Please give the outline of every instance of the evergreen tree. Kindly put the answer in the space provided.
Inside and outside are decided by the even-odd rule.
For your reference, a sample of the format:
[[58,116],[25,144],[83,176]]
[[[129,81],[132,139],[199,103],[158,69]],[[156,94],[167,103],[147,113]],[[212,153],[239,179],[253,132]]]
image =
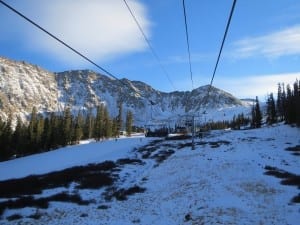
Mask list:
[[132,131],[133,117],[133,113],[130,111],[128,111],[126,117],[126,130],[127,136],[131,136]]
[[283,114],[282,121],[286,120],[285,115],[286,117],[286,109],[287,111],[286,106],[286,95],[285,86],[283,82],[282,85],[282,93],[281,98],[282,106]]
[[36,107],[33,107],[29,124],[28,129],[28,146],[26,150],[23,152],[26,154],[31,154],[35,152],[37,152],[37,141],[39,137],[38,136],[38,116]]
[[112,136],[112,122],[111,122],[107,108],[105,106],[103,114],[103,135],[106,139]]
[[72,139],[72,116],[71,111],[69,107],[67,107],[64,112],[63,119],[62,129],[63,136],[62,145],[65,146],[71,143]]
[[286,88],[286,92],[285,109],[285,119],[288,124],[290,124],[294,122],[295,121],[294,117],[293,102],[293,96],[291,88],[289,84],[288,84]]
[[39,151],[43,150],[43,145],[42,140],[44,128],[44,119],[42,115],[38,115],[38,118],[36,130],[36,151],[34,152],[41,152]]
[[279,121],[283,121],[284,119],[284,99],[282,87],[280,83],[278,83],[278,87],[277,98],[276,105],[278,117]]
[[255,128],[255,116],[256,118],[255,110],[255,106],[253,103],[251,110],[251,128]]
[[244,114],[242,112],[240,115],[239,113],[236,117],[235,114],[231,123],[230,122],[230,127],[234,129],[238,129],[239,130],[242,125],[248,125],[249,123],[249,118],[245,118]]
[[50,150],[51,148],[51,135],[52,129],[51,131],[52,125],[51,127],[50,121],[48,117],[47,116],[44,120],[44,127],[42,137],[42,149],[45,150]]
[[254,128],[260,128],[262,124],[262,114],[260,108],[258,97],[256,95],[255,105],[253,105],[252,112],[252,117],[251,126]]
[[236,129],[240,129],[238,123],[237,125],[237,120],[235,114],[233,118],[233,119],[230,126],[232,127],[230,128]]
[[118,127],[118,123],[117,118],[114,118],[112,121],[112,136],[116,138],[117,137],[119,136],[118,128],[116,127]]
[[44,119],[41,114],[40,116],[37,112],[37,111],[36,107],[33,107],[31,115],[31,118],[27,129],[28,131],[28,143],[25,145],[27,146],[25,150],[24,151],[25,154],[29,154],[36,153],[43,149],[43,145],[42,140],[43,142],[44,123]]
[[255,113],[256,115],[256,127],[259,128],[261,127],[262,123],[262,114],[260,108],[258,97],[256,97]]
[[85,118],[83,132],[83,136],[85,139],[89,139],[93,137],[94,127],[94,123],[95,119],[94,117],[91,109],[89,109],[87,114]]
[[61,127],[62,125],[62,119],[57,114],[56,116],[54,112],[50,114],[50,125],[49,132],[50,136],[49,143],[49,149],[55,149],[63,145],[63,135]]
[[300,95],[299,84],[298,80],[296,80],[293,85],[293,89],[289,86],[291,85],[287,85],[286,90],[286,98],[284,103],[285,108],[284,112],[285,116],[285,119],[286,123],[291,124],[295,123],[298,125],[300,125]]
[[275,119],[277,118],[276,115],[275,101],[273,95],[273,93],[272,93],[268,96],[267,103],[267,116],[266,121],[268,124],[272,124],[276,123],[277,120]]
[[118,137],[119,135],[119,134],[122,129],[123,122],[122,118],[123,110],[122,102],[120,101],[118,105],[119,112],[117,118],[117,127]]
[[14,153],[17,155],[24,155],[25,151],[25,150],[28,146],[27,145],[27,128],[21,120],[19,116],[17,119],[17,123],[15,129],[13,133],[13,145]]
[[104,107],[101,103],[101,105],[97,107],[97,112],[95,120],[94,133],[94,135],[93,135],[97,142],[98,141],[102,138],[103,138],[103,123],[104,111]]
[[34,145],[33,144],[35,141],[36,135],[37,119],[37,111],[36,107],[33,107],[31,114],[31,116],[28,128],[28,132],[30,145]]
[[75,122],[73,130],[72,141],[72,143],[78,144],[80,140],[81,140],[83,136],[83,132],[84,120],[82,115],[80,111],[75,119]]
[[12,121],[11,115],[10,115],[6,122],[1,122],[0,139],[0,160],[6,160],[10,158],[13,154],[12,150],[11,152],[12,146],[12,136],[13,132],[11,127],[12,127],[11,121]]

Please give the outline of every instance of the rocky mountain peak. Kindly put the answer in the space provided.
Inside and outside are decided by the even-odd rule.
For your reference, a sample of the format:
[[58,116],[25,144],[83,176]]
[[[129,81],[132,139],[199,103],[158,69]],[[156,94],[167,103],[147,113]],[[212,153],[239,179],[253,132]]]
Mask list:
[[6,119],[9,114],[20,116],[24,119],[27,117],[35,105],[40,112],[52,111],[56,112],[61,111],[66,107],[71,107],[72,111],[85,110],[96,107],[100,104],[104,104],[107,106],[111,116],[116,116],[118,112],[118,103],[122,101],[124,114],[130,109],[134,114],[135,123],[140,124],[144,124],[149,120],[154,118],[159,119],[164,119],[188,113],[199,113],[205,109],[217,110],[218,108],[235,107],[242,106],[242,102],[230,94],[215,87],[210,87],[209,97],[206,99],[209,85],[202,86],[190,91],[178,91],[167,93],[156,90],[149,85],[140,81],[131,81],[125,78],[116,80],[90,70],[75,70],[56,73],[52,73],[37,66],[24,62],[19,62],[0,57],[0,116]]

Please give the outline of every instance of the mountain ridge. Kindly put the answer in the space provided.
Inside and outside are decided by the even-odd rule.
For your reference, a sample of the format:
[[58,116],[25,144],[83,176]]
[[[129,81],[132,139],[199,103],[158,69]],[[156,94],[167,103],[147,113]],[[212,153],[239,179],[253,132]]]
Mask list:
[[107,106],[111,116],[116,116],[118,112],[118,103],[122,101],[124,113],[129,110],[133,111],[136,124],[141,124],[154,118],[159,120],[184,114],[195,113],[199,114],[207,109],[216,110],[222,108],[243,107],[243,102],[229,93],[215,87],[211,87],[209,98],[207,101],[205,99],[209,85],[202,86],[190,91],[184,91],[162,92],[141,81],[132,81],[126,78],[117,80],[91,70],[72,70],[54,73],[48,71],[38,66],[22,61],[11,60],[0,56],[0,116],[5,119],[10,115],[20,116],[24,120],[28,117],[33,107],[37,107],[38,111],[43,113],[48,112],[60,112],[66,107],[70,107],[74,113],[80,110],[87,110],[95,107],[100,104],[104,104]]

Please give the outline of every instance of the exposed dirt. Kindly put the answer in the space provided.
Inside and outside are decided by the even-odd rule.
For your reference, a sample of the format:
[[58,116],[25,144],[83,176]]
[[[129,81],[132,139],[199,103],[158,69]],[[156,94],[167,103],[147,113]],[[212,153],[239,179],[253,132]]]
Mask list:
[[[117,160],[116,162],[111,161],[107,161],[97,164],[92,164],[85,166],[79,166],[42,175],[34,175],[19,179],[13,179],[4,181],[0,181],[0,198],[14,199],[0,202],[0,216],[2,215],[5,209],[18,209],[26,207],[44,208],[48,208],[49,202],[53,201],[74,203],[80,205],[87,205],[93,202],[91,201],[82,200],[80,194],[70,194],[63,192],[47,197],[36,198],[31,195],[42,194],[43,190],[61,187],[69,187],[71,183],[75,184],[74,189],[99,189],[103,187],[113,187],[115,182],[119,179],[118,173],[121,167],[127,164],[143,164],[143,160],[125,158]],[[121,189],[111,193],[119,200],[126,200],[128,195],[132,195],[132,194],[145,191],[142,187],[135,186],[128,189]],[[10,220],[14,220],[19,219],[19,215],[15,214],[8,218]]]
[[[297,186],[299,190],[300,188],[300,175],[296,175],[278,168],[270,166],[265,166],[265,170],[267,170],[264,174],[276,177],[281,179],[281,182],[279,182],[283,185],[286,185]],[[296,203],[300,203],[300,194],[291,199],[291,202]]]
[[284,150],[288,151],[293,152],[292,154],[296,156],[300,156],[300,145],[297,145],[293,147],[289,147]]

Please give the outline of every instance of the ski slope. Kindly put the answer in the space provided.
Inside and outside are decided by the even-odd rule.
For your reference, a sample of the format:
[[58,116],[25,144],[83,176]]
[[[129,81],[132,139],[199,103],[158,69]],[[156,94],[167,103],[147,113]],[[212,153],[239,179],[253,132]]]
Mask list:
[[135,136],[131,138],[123,138],[107,140],[99,142],[89,141],[84,142],[81,145],[71,146],[43,153],[15,159],[10,161],[0,162],[0,181],[12,178],[21,178],[29,175],[38,174],[45,174],[53,171],[57,171],[76,166],[86,165],[92,163],[97,163],[100,161],[111,160],[115,160],[129,155],[131,150],[136,147],[146,144],[146,140],[143,135]]
[[[93,201],[88,205],[79,205],[71,203],[51,202],[48,209],[38,209],[30,207],[19,209],[6,209],[1,217],[0,224],[87,224],[91,225],[102,224],[118,225],[141,224],[169,225],[178,224],[287,224],[294,225],[299,224],[300,212],[300,204],[290,201],[293,197],[298,195],[300,191],[296,186],[279,184],[281,180],[275,177],[265,175],[266,166],[275,167],[293,174],[300,175],[300,165],[299,156],[284,149],[300,145],[300,128],[279,124],[271,127],[266,127],[259,129],[235,131],[213,131],[206,139],[196,140],[196,150],[191,150],[190,144],[191,140],[163,141],[151,142],[157,139],[135,138],[114,140],[69,147],[55,151],[0,163],[0,180],[26,176],[30,174],[40,174],[65,168],[108,160],[115,160],[126,157],[142,160],[143,164],[127,164],[121,167],[118,173],[120,178],[116,183],[119,189],[136,185],[145,188],[144,192],[130,195],[127,200],[120,201],[114,198],[107,200],[102,195],[106,190],[102,188],[97,190],[85,189],[75,190],[75,184],[50,190],[44,190],[42,194],[33,196],[36,198],[63,191],[70,193],[79,193],[83,199]],[[8,221],[8,217],[15,214],[22,215],[20,219]],[[158,156],[167,151],[171,154],[160,161]],[[40,218],[36,220],[28,217],[34,213],[40,213]],[[0,198],[0,203],[6,200]],[[144,156],[149,152],[149,157]]]

